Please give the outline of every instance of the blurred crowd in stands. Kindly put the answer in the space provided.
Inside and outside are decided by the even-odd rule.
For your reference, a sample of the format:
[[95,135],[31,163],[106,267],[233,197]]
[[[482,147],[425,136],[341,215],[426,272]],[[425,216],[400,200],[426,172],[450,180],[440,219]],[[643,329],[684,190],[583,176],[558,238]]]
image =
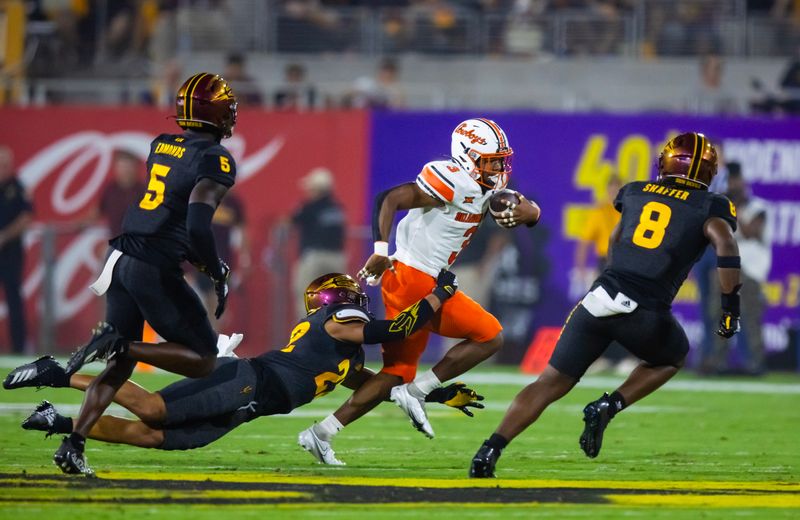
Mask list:
[[52,36],[50,51],[60,53],[62,66],[88,66],[100,60],[104,63],[125,58],[167,59],[172,53],[190,50],[305,52],[361,52],[378,50],[381,54],[404,52],[444,54],[462,53],[535,56],[544,53],[564,55],[596,55],[619,54],[632,43],[632,32],[643,33],[635,42],[641,48],[627,50],[643,56],[680,56],[736,52],[729,42],[742,23],[750,22],[760,41],[766,41],[765,54],[779,55],[800,45],[800,3],[786,0],[420,0],[26,0],[28,16],[40,36]]
[[[25,75],[29,78],[149,78],[150,88],[126,94],[126,102],[166,106],[185,72],[181,68],[181,56],[206,51],[227,57],[223,75],[233,82],[242,104],[288,110],[339,108],[400,108],[406,105],[400,57],[408,54],[536,58],[596,56],[627,56],[645,60],[692,56],[700,61],[700,73],[683,109],[693,113],[798,113],[800,104],[800,18],[800,2],[784,0],[371,0],[26,0]],[[750,55],[735,34],[748,36],[762,56],[793,57],[777,90],[754,77],[751,87],[753,97],[748,106],[727,91],[723,79],[724,57]],[[317,88],[302,58],[335,53],[381,57],[374,73],[353,77],[350,87],[334,96]],[[248,75],[246,57],[254,53],[274,53],[292,57],[284,68],[282,85],[266,89],[259,78]],[[57,94],[48,93],[47,102],[59,102]]]

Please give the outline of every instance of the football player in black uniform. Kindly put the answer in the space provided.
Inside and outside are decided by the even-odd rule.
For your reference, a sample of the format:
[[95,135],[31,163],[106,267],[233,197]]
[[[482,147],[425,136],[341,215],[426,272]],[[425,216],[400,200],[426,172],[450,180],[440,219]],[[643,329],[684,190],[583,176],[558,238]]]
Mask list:
[[[304,293],[308,315],[295,326],[285,347],[250,359],[220,358],[216,369],[206,377],[180,380],[157,392],[151,393],[131,382],[124,383],[113,399],[138,417],[138,421],[103,415],[87,434],[90,438],[117,443],[168,450],[184,450],[204,446],[218,439],[239,425],[260,416],[286,413],[332,391],[340,383],[350,388],[358,388],[373,372],[364,367],[363,343],[374,344],[402,339],[417,331],[431,319],[443,303],[457,291],[455,277],[450,271],[442,271],[432,292],[391,320],[373,320],[367,310],[367,297],[357,282],[346,274],[332,273],[315,279]],[[60,414],[45,400],[23,424],[23,428],[58,433],[70,433],[73,427],[73,420]],[[428,399],[462,409],[476,405],[477,394],[459,383],[438,390]],[[79,390],[88,389],[94,377],[75,373],[69,379],[68,385]]]
[[[64,472],[81,473],[85,437],[140,361],[189,377],[199,377],[209,374],[215,366],[217,336],[198,297],[184,279],[180,264],[188,258],[213,280],[218,297],[217,318],[224,311],[227,294],[228,267],[218,258],[211,227],[214,211],[227,190],[234,185],[236,170],[233,158],[220,141],[231,136],[237,117],[237,99],[226,81],[216,74],[198,73],[188,79],[179,90],[176,98],[177,124],[185,131],[180,134],[161,134],[152,142],[147,164],[149,182],[140,202],[128,209],[123,222],[122,233],[110,241],[109,255],[102,273],[92,288],[98,295],[107,292],[106,319],[93,332],[91,340],[72,355],[66,369],[67,376],[75,373],[83,364],[102,359],[108,360],[107,369],[89,385],[73,434],[63,442],[53,458]],[[7,388],[40,383],[58,373],[50,356],[12,371],[5,382]],[[166,342],[155,345],[140,343],[145,319]]]
[[622,187],[615,201],[615,208],[622,213],[621,220],[610,239],[609,264],[588,293],[569,315],[548,365],[538,379],[517,395],[497,430],[480,448],[472,460],[469,475],[478,478],[493,477],[496,462],[507,444],[534,422],[547,406],[569,392],[589,367],[605,350],[615,340],[642,360],[625,382],[610,395],[606,394],[583,409],[585,426],[579,444],[588,457],[596,457],[600,450],[605,428],[616,414],[656,390],[680,370],[689,349],[687,337],[671,312],[672,301],[693,265],[710,241],[718,257],[718,273],[722,290],[722,316],[717,334],[729,338],[739,331],[739,253],[733,234],[736,228],[736,213],[733,204],[723,196],[708,191],[708,186],[717,170],[717,151],[703,134],[685,132],[668,142],[658,159],[658,179],[654,182],[634,182]]

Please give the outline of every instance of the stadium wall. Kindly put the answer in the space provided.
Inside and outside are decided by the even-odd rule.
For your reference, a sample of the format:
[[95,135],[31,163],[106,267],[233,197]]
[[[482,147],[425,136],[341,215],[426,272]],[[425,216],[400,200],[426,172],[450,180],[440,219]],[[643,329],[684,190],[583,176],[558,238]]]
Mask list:
[[[702,130],[725,147],[725,160],[739,160],[755,194],[770,201],[774,263],[765,291],[768,306],[765,333],[769,350],[786,349],[788,329],[798,321],[800,300],[800,121],[746,118],[707,118],[654,115],[625,116],[508,112],[487,114],[505,126],[515,151],[513,181],[515,187],[541,204],[544,219],[533,231],[515,230],[516,263],[494,295],[494,307],[508,331],[524,343],[536,327],[559,325],[581,291],[570,276],[577,236],[589,208],[603,191],[607,177],[614,171],[626,180],[651,178],[655,155],[671,133],[691,129]],[[314,167],[325,166],[335,174],[337,196],[343,203],[350,226],[366,226],[374,194],[391,185],[412,180],[424,163],[448,153],[450,131],[461,120],[475,114],[449,113],[336,112],[301,114],[244,111],[229,146],[238,162],[237,192],[245,203],[256,270],[232,295],[230,330],[246,332],[245,353],[255,353],[267,346],[281,346],[291,317],[290,269],[272,229],[302,201],[297,179]],[[109,181],[111,152],[121,147],[145,158],[151,138],[174,129],[165,112],[146,109],[49,108],[0,110],[0,141],[14,148],[21,178],[34,199],[37,223],[57,224],[58,261],[54,269],[56,346],[64,352],[84,341],[89,329],[102,313],[102,303],[85,288],[100,267],[107,237],[101,227],[75,224],[91,211],[103,186]],[[36,332],[44,273],[41,227],[26,236],[28,252],[24,288],[32,330]],[[674,306],[695,345],[701,336],[696,284],[690,278]],[[351,273],[363,262],[368,236],[352,235],[347,244]],[[0,334],[6,334],[5,303],[0,304]],[[377,292],[373,291],[373,306],[379,308]]]

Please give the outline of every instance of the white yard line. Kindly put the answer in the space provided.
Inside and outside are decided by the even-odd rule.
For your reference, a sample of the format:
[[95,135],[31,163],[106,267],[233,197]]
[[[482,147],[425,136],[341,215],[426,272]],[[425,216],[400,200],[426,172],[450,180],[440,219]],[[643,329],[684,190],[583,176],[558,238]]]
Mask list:
[[[680,378],[667,383],[660,391],[680,391],[722,393],[800,394],[800,375],[797,383],[776,383],[761,381],[706,379],[685,380]],[[469,384],[480,385],[503,385],[523,387],[536,379],[537,375],[494,371],[485,371],[481,370],[456,378]],[[626,379],[622,376],[617,377],[607,376],[587,376],[580,381],[579,386],[583,388],[611,391],[621,384]],[[5,376],[3,371],[10,370],[36,358],[17,356],[0,356],[0,375]],[[82,372],[93,374],[99,373],[103,366],[100,362],[88,365]],[[161,370],[156,369],[156,373],[167,373]],[[59,359],[63,364],[67,359]],[[136,381],[136,372],[132,378]]]

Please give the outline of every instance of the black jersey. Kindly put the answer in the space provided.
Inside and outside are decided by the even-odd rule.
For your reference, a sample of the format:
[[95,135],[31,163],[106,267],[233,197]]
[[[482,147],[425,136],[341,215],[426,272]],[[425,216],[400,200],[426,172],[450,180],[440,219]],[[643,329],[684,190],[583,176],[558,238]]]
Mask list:
[[364,352],[361,345],[339,341],[331,337],[324,328],[325,323],[330,319],[340,322],[356,321],[367,322],[371,319],[363,308],[350,304],[323,306],[299,322],[292,331],[288,345],[282,349],[268,352],[254,359],[255,365],[262,364],[268,367],[267,376],[272,372],[281,380],[292,407],[296,408],[332,391],[338,383],[344,380],[350,370],[361,370],[364,362]]
[[704,231],[704,223],[711,217],[723,218],[735,231],[736,227],[736,212],[734,206],[725,196],[703,190],[686,188],[671,179],[663,182],[635,182],[628,184],[621,189],[614,203],[616,209],[622,213],[618,241],[610,245],[610,263],[598,279],[598,283],[615,292],[622,292],[647,308],[658,309],[669,308],[680,287],[685,280],[692,266],[700,257],[708,244]]
[[200,179],[208,178],[229,188],[234,185],[236,170],[234,160],[226,148],[217,142],[188,134],[161,134],[151,144],[150,153],[147,160],[148,184],[140,201],[128,209],[123,222],[121,234],[110,241],[112,246],[143,261],[163,267],[177,267],[189,255],[189,244],[186,228],[186,218],[191,192]]

